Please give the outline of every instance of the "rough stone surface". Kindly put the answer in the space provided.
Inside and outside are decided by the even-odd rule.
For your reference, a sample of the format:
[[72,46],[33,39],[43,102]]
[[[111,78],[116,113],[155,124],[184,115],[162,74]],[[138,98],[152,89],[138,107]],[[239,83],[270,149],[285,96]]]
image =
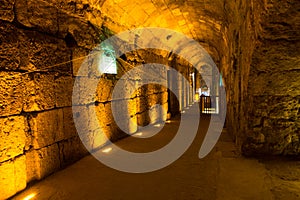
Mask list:
[[3,20],[11,22],[14,20],[14,13],[13,9],[14,7],[15,1],[8,0],[4,0],[1,2],[0,9],[1,14],[0,19]]
[[36,150],[35,155],[35,162],[36,166],[37,174],[38,179],[41,179],[46,176],[60,169],[60,160],[59,155],[60,155],[59,151],[58,144],[53,144],[53,145],[43,148],[39,150]]
[[60,154],[58,144],[53,144],[53,145],[45,147],[41,149],[37,150],[33,150],[26,152],[26,164],[27,170],[25,174],[26,174],[27,182],[33,181],[35,180],[39,180],[51,174],[61,168],[60,158]]
[[24,91],[24,80],[21,74],[22,73],[6,72],[0,72],[0,116],[5,116],[17,114],[20,114],[22,110],[23,105]]
[[14,117],[0,118],[0,127],[1,125],[0,136],[1,140],[0,147],[0,163],[4,161],[12,159],[15,157],[23,154],[25,145],[26,137],[25,133],[26,129],[26,119],[22,116],[18,116]]
[[34,136],[34,140],[33,145],[35,149],[38,149],[54,144],[54,143],[64,139],[63,124],[63,111],[64,110],[61,109],[57,110],[53,110],[45,112],[39,113],[36,115],[32,115],[30,122],[31,131],[32,131]]
[[[251,71],[249,90],[251,96],[251,100],[254,106],[250,116],[251,116],[250,130],[253,130],[252,134],[248,134],[248,137],[253,138],[244,144],[245,153],[250,154],[257,154],[266,153],[271,154],[298,155],[300,151],[300,147],[299,138],[300,134],[299,119],[299,104],[300,100],[299,79],[299,63],[300,59],[299,52],[300,37],[299,32],[300,26],[299,22],[300,16],[298,12],[300,5],[298,1],[273,1],[268,4],[268,11],[264,16],[262,23],[263,32],[261,33],[260,42],[253,56]],[[259,143],[258,135],[263,135],[264,140]]]
[[0,198],[2,199],[6,199],[10,197],[16,193],[26,188],[26,167],[25,160],[26,160],[25,156],[20,156],[22,157],[17,157],[16,159],[1,163],[0,164],[0,172],[1,176],[0,181],[0,188],[2,189],[0,194]]
[[71,139],[62,141],[58,144],[59,146],[60,153],[59,151],[60,162],[62,166],[66,166],[75,162],[76,161],[77,161],[84,156],[88,154],[88,152],[84,146],[83,145],[79,137],[77,136],[72,138]]
[[30,112],[31,111],[35,111],[46,110],[54,108],[55,104],[55,95],[54,84],[55,86],[54,79],[54,74],[39,74],[37,73],[32,76],[28,76],[28,79],[26,83],[25,83],[27,88],[24,107],[24,111]]
[[74,83],[72,76],[63,76],[55,78],[55,85],[54,87],[56,99],[56,107],[64,107],[71,106],[72,104],[73,85],[73,81]]
[[[188,78],[192,66],[184,59],[163,50],[144,50],[129,52],[118,59],[118,75],[102,76],[95,70],[98,60],[91,56],[87,56],[100,42],[115,33],[138,27],[162,27],[178,31],[198,41],[209,53],[222,73],[227,93],[228,112],[226,125],[235,138],[237,145],[246,154],[281,154],[296,155],[300,154],[299,131],[299,50],[299,1],[295,0],[282,1],[276,0],[272,1],[238,0],[234,1],[220,0],[202,0],[175,1],[145,0],[136,2],[95,0],[59,0],[41,1],[3,0],[0,7],[0,121],[3,125],[1,136],[4,142],[0,145],[0,168],[11,172],[18,166],[18,173],[24,172],[24,156],[26,155],[27,177],[14,178],[5,174],[5,179],[0,179],[0,186],[4,185],[8,188],[3,198],[9,197],[24,187],[24,183],[43,178],[64,166],[75,161],[85,154],[73,123],[72,103],[79,106],[73,108],[75,119],[82,115],[86,119],[77,128],[86,135],[83,139],[87,141],[89,150],[100,147],[106,142],[104,135],[114,141],[126,136],[117,125],[111,113],[111,91],[122,75],[137,65],[148,63],[159,63],[172,66]],[[172,93],[169,104],[172,108],[167,108],[168,93],[166,89],[155,85],[148,85],[131,94],[127,94],[129,85],[125,85],[117,101],[124,103],[128,106],[120,110],[120,116],[124,118],[122,122],[132,133],[136,131],[136,126],[130,125],[128,118],[142,126],[166,119],[166,113],[153,106],[158,104],[173,114],[177,114],[190,103],[187,98],[188,90],[186,85],[174,83],[175,92],[181,96],[178,101]],[[76,94],[79,101],[71,102],[73,81],[75,77],[79,77],[80,89]],[[97,91],[91,91],[88,80],[98,83]],[[143,42],[155,44],[160,44],[165,39],[158,38]],[[77,73],[81,65],[87,65],[88,70]],[[97,119],[90,119],[91,113],[96,110]],[[141,74],[137,73],[132,78],[136,82]],[[155,71],[162,76],[166,76],[166,71]],[[102,131],[100,135],[97,124],[98,120]],[[193,50],[186,47],[186,51],[192,54]],[[173,39],[171,34],[166,40]],[[139,43],[138,36],[134,43]]]
[[55,34],[58,30],[58,9],[50,5],[47,2],[38,0],[39,1],[27,0],[29,1],[16,0],[16,14],[18,22],[19,22],[25,26],[32,28],[36,28],[44,32],[48,32],[52,34]]

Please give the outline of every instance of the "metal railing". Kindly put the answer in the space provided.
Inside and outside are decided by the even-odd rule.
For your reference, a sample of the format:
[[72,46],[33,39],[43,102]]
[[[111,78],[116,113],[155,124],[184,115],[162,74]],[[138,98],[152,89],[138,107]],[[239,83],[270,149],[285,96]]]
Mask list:
[[202,96],[204,95],[200,96],[200,110],[202,114],[219,114],[219,96]]

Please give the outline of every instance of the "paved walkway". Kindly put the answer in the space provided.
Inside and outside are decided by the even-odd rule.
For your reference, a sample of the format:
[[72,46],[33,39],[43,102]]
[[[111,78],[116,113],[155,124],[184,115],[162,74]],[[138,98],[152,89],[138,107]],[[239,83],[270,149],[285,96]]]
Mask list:
[[[282,173],[281,168],[287,169],[289,165],[285,165],[286,162],[261,162],[255,159],[247,159],[240,156],[229,136],[226,130],[224,130],[219,141],[211,153],[206,158],[199,160],[198,155],[199,149],[208,126],[209,119],[201,120],[200,127],[197,137],[186,153],[178,160],[166,168],[154,172],[143,174],[132,174],[120,172],[105,166],[91,156],[87,156],[71,166],[54,174],[32,186],[15,197],[13,199],[21,199],[29,195],[34,194],[34,199],[82,199],[117,200],[122,199],[126,200],[155,199],[169,200],[173,199],[184,200],[241,200],[300,199],[300,181],[297,179],[283,181],[278,174]],[[160,148],[169,142],[176,132],[179,123],[179,119],[173,119],[170,124],[166,124],[164,129],[157,135],[151,139],[145,139],[142,141],[132,138],[127,138],[116,143],[123,148],[138,152],[143,152]],[[299,162],[291,162],[295,165],[293,169],[299,169]],[[300,177],[300,171],[299,170],[293,175]],[[285,176],[290,175],[290,171],[286,170]]]

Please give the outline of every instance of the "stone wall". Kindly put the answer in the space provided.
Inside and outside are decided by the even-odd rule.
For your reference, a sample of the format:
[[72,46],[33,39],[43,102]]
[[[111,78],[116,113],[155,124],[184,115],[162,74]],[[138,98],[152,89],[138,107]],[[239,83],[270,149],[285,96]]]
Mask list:
[[[100,80],[91,71],[78,72],[81,65],[86,62],[88,55],[100,42],[116,32],[138,27],[156,26],[177,30],[199,41],[211,55],[222,72],[227,93],[228,112],[226,125],[244,154],[250,155],[259,153],[270,154],[300,154],[299,133],[299,52],[299,3],[295,0],[278,1],[230,0],[146,1],[140,2],[89,0],[52,0],[48,1],[36,0],[3,0],[0,6],[0,121],[1,128],[0,133],[0,188],[7,188],[1,193],[0,198],[6,198],[25,188],[28,182],[41,179],[88,154],[78,136],[73,122],[72,103],[72,95],[73,85],[76,77],[82,84],[78,94],[92,94],[74,106],[75,117],[84,114],[86,119],[81,126],[87,134],[92,148],[98,148],[105,144],[105,137],[99,134],[94,121],[89,120],[89,113],[96,109],[101,128],[110,139],[116,140],[126,136],[117,126],[112,118],[111,107],[112,100],[110,95],[116,83],[125,72],[140,64],[154,62],[172,66],[188,78],[191,67],[187,62],[175,56],[170,60],[169,52],[156,50],[132,52],[118,59],[118,76],[103,76],[96,92],[90,91],[86,82],[91,79]],[[141,88],[125,100],[129,108],[123,112],[140,125],[155,123],[160,118],[150,119],[148,113],[153,105],[160,104],[172,114],[178,113],[191,102],[188,98],[180,98],[178,102],[172,94],[170,101],[171,108],[167,108],[168,90],[157,85],[148,85]],[[188,95],[187,86],[179,84],[175,76],[174,88],[178,93]],[[132,127],[130,133],[136,132],[136,127]]]
[[0,38],[1,47],[0,70],[0,122],[1,126],[0,135],[1,140],[0,147],[0,172],[1,176],[0,185],[1,190],[0,199],[8,198],[26,187],[27,183],[35,180],[39,180],[86,155],[86,151],[77,135],[73,122],[71,103],[72,94],[73,74],[76,64],[69,61],[76,57],[76,53],[81,49],[90,50],[97,42],[101,32],[79,17],[69,15],[66,11],[62,10],[43,1],[34,1],[8,0],[0,3],[0,27],[1,31]]
[[299,55],[298,51],[299,43],[299,5],[298,1],[245,1],[241,0],[236,2],[227,1],[224,5],[225,11],[225,22],[223,28],[225,45],[221,48],[227,49],[227,53],[223,54],[220,67],[224,77],[227,94],[227,124],[228,128],[233,134],[235,140],[238,146],[245,155],[260,155],[264,154],[287,155],[299,155],[299,149],[299,69]]
[[[94,78],[91,74],[78,74],[78,70],[91,50],[102,40],[111,34],[109,30],[99,24],[100,13],[81,4],[72,5],[69,1],[65,6],[58,5],[56,1],[51,2],[39,1],[4,0],[0,6],[0,90],[0,176],[0,187],[6,190],[1,190],[0,199],[5,199],[24,189],[29,182],[39,180],[89,154],[78,136],[73,122],[72,103],[72,91],[75,78],[83,82],[87,79]],[[75,113],[87,113],[93,109],[97,111],[99,121],[108,137],[115,140],[125,136],[117,127],[111,115],[111,92],[120,75],[141,62],[136,60],[130,60],[130,56],[125,60],[119,59],[118,68],[123,70],[115,78],[104,77],[99,84],[98,91],[83,103],[74,107]],[[132,109],[127,114],[141,125],[157,122],[160,118],[150,120],[148,116],[148,109],[157,104],[161,104],[167,111],[167,89],[156,85],[149,85],[142,88],[126,100]],[[93,125],[93,121],[87,120],[87,132],[91,135],[89,139],[94,149],[103,146],[106,142],[103,136],[98,134]],[[158,59],[157,54],[153,53],[147,57],[151,60]],[[87,84],[80,92],[90,92]],[[91,24],[99,16],[97,23]],[[162,118],[166,120],[166,115]]]
[[242,0],[237,1],[224,1],[223,8],[224,12],[222,18],[224,19],[221,29],[223,40],[222,46],[219,47],[220,57],[220,63],[219,67],[222,74],[227,96],[227,112],[226,125],[237,145],[240,149],[246,137],[248,129],[249,111],[254,107],[250,107],[248,102],[249,94],[248,90],[250,71],[252,56],[253,53],[257,44],[257,38],[261,28],[260,19],[264,10],[264,6],[263,2],[251,0],[252,1]]
[[244,146],[245,153],[250,154],[270,154],[299,155],[300,151],[300,141],[299,143],[300,129],[299,117],[300,109],[300,83],[299,79],[300,73],[300,57],[299,53],[300,41],[300,36],[299,32],[300,28],[300,16],[299,12],[300,6],[300,2],[295,0],[283,1],[274,0],[276,1],[267,1],[266,6],[266,11],[262,19],[262,25],[263,29],[259,36],[259,44],[256,49],[252,58],[251,71],[249,83],[249,91],[253,108],[252,112],[250,112],[250,117],[249,124],[250,130],[248,139]]

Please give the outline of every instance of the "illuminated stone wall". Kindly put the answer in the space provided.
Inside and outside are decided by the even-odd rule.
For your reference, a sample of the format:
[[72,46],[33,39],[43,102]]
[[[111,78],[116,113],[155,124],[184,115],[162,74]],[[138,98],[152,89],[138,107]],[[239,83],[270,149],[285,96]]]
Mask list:
[[256,83],[249,82],[250,71],[253,53],[257,44],[257,38],[261,31],[261,25],[260,20],[265,8],[263,2],[257,1],[237,0],[239,1],[226,1],[224,8],[225,12],[223,16],[224,18],[224,25],[222,26],[224,45],[220,47],[221,53],[220,66],[224,81],[227,97],[227,112],[226,125],[229,131],[233,136],[238,147],[241,148],[247,137],[249,130],[248,124],[249,118],[249,111],[253,109],[249,102],[249,95],[248,86]]
[[267,1],[266,6],[267,10],[262,18],[262,32],[259,38],[258,45],[253,55],[251,69],[249,89],[251,106],[254,108],[250,113],[249,123],[250,127],[249,137],[244,146],[244,152],[248,154],[264,154],[299,155],[300,151],[300,117],[300,64],[299,66],[300,58],[299,52],[300,42],[300,15],[299,11],[300,7],[300,2],[295,0],[287,1],[282,1],[277,0],[273,1]]
[[0,61],[0,122],[1,126],[0,135],[0,186],[1,190],[0,199],[8,198],[26,187],[27,183],[34,180],[38,180],[77,160],[87,154],[77,135],[73,122],[71,105],[72,89],[76,64],[69,61],[76,57],[78,52],[83,51],[88,52],[99,40],[100,31],[78,17],[69,15],[64,11],[50,5],[43,1],[23,1],[7,1],[1,2],[0,29],[1,56]]
[[[5,199],[24,189],[29,182],[39,180],[60,169],[78,160],[88,154],[77,134],[73,121],[72,106],[72,91],[75,77],[79,77],[81,82],[93,77],[89,74],[78,74],[77,71],[88,54],[99,42],[111,34],[108,29],[94,25],[87,21],[80,9],[71,5],[63,7],[42,1],[12,1],[6,0],[0,7],[1,14],[0,19],[0,103],[0,186],[1,190],[0,199]],[[96,109],[98,114],[98,118],[105,132],[113,141],[125,136],[118,128],[113,120],[110,107],[111,103],[110,93],[119,77],[102,79],[96,94],[92,94],[90,99],[85,99],[84,105],[79,105],[74,108],[80,115],[83,109]],[[148,109],[155,104],[160,104],[167,109],[167,89],[153,85],[148,85],[127,101],[130,106],[129,117],[133,117],[140,125],[150,124],[162,119],[158,118],[151,121],[147,117]],[[95,137],[88,138],[95,148],[102,146],[105,142],[104,137],[96,134],[92,121],[86,115],[86,122],[91,129],[85,130]],[[128,61],[119,59],[118,68],[126,71],[141,63],[136,60],[131,61],[128,57]],[[99,13],[84,6],[85,14]],[[83,84],[85,88],[80,88],[80,92],[89,92],[89,86]],[[148,59],[160,59],[153,52]],[[89,104],[96,102],[96,108]]]
[[[299,1],[295,0],[286,1],[224,0],[188,0],[184,1],[162,0],[129,1],[125,0],[52,0],[48,1],[34,0],[3,0],[0,6],[0,129],[0,188],[7,188],[0,194],[0,198],[6,198],[23,189],[29,181],[41,179],[88,154],[77,135],[73,122],[71,102],[73,84],[76,76],[83,83],[94,76],[88,73],[78,74],[78,70],[87,55],[101,41],[113,34],[133,28],[151,26],[167,28],[178,31],[198,41],[210,54],[222,73],[227,93],[228,112],[226,126],[243,153],[250,155],[259,153],[270,154],[299,154],[299,57],[298,53],[299,39]],[[96,110],[105,133],[114,141],[125,136],[114,123],[111,114],[111,100],[110,93],[118,78],[105,77],[99,85],[97,93],[75,108],[80,116],[83,110],[95,109],[91,104],[96,102]],[[141,126],[152,122],[147,115],[149,108],[158,102],[167,108],[167,89],[150,85],[142,88],[127,100],[129,108],[126,112]],[[118,68],[124,72],[142,63],[157,62],[170,65],[189,77],[189,65],[179,58],[169,61],[169,52],[157,51],[146,52],[140,51],[127,55],[125,59],[118,59]],[[86,116],[86,125],[91,128],[83,131],[91,133],[90,141],[95,148],[105,144],[103,136],[99,137],[92,121]],[[178,103],[173,96],[171,100],[172,107],[169,111],[174,114],[179,112],[182,107],[188,105],[188,99]],[[176,90],[181,94],[184,87],[175,84]],[[86,84],[79,92],[89,92],[89,88]]]

